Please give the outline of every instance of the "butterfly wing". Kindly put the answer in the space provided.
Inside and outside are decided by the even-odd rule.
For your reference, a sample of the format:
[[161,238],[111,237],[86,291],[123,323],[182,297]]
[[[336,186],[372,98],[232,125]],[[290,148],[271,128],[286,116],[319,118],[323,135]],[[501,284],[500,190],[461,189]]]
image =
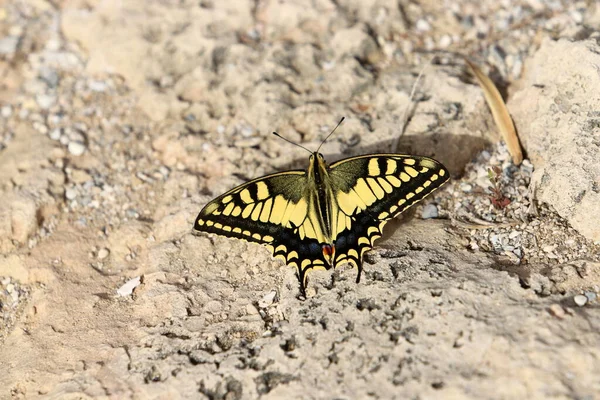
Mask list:
[[358,268],[357,283],[360,279],[363,254],[372,248],[375,240],[381,236],[384,225],[390,220],[438,188],[449,179],[449,173],[443,165],[431,158],[396,154],[378,154],[360,156],[341,160],[331,165],[329,175],[337,205],[337,214],[334,218],[335,255],[334,266],[349,262]]
[[311,206],[308,178],[305,171],[288,171],[270,175],[250,181],[227,192],[207,204],[199,214],[194,224],[195,231],[202,231],[264,244],[272,251],[274,256],[297,268],[302,291],[306,282],[306,271],[313,268],[329,268],[322,251],[324,239],[314,211]]

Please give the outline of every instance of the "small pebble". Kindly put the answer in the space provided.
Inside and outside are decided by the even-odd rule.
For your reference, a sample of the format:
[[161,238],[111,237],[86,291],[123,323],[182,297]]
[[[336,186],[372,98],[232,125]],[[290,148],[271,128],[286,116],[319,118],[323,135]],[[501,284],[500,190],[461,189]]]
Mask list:
[[517,231],[513,231],[509,234],[509,238],[512,239],[513,239],[519,236],[520,234],[521,236],[521,232]]
[[82,142],[76,141],[70,141],[68,144],[68,152],[75,156],[79,156],[83,154],[86,150],[85,146]]
[[44,134],[44,135],[48,133],[48,127],[44,124],[40,122],[34,122],[33,125],[34,129],[36,129],[39,133]]
[[577,306],[582,307],[588,302],[588,298],[584,295],[577,295],[572,298]]
[[597,294],[595,292],[587,291],[588,292],[584,292],[584,294],[587,298],[589,302],[592,302],[596,300],[597,298]]
[[97,257],[99,260],[103,260],[109,256],[110,252],[107,248],[103,248],[98,251]]
[[452,38],[448,35],[443,35],[440,39],[438,43],[438,46],[441,48],[445,48],[449,47],[452,43]]
[[59,78],[58,74],[56,70],[48,67],[42,67],[40,70],[39,75],[40,79],[41,79],[46,83],[49,88],[53,88],[57,87],[59,82]]
[[56,100],[56,96],[45,94],[40,94],[36,96],[36,101],[39,107],[45,110],[50,108],[55,104]]
[[473,186],[471,184],[465,183],[464,182],[460,184],[460,189],[464,192],[471,192],[473,188]]
[[246,138],[251,137],[254,133],[253,127],[246,125],[240,129],[240,133],[242,137]]
[[132,294],[135,288],[140,285],[141,279],[139,276],[128,281],[118,289],[117,290],[117,294],[122,297],[126,297]]
[[564,308],[559,304],[554,304],[550,306],[548,310],[550,313],[552,315],[560,319],[562,319],[564,318],[566,313],[565,312]]
[[59,140],[61,137],[62,133],[60,128],[56,128],[52,130],[51,130],[49,134],[49,137],[53,140]]
[[11,116],[13,111],[11,106],[9,105],[4,105],[0,110],[0,114],[2,117],[7,119],[8,118]]
[[431,27],[430,28],[430,24],[427,21],[423,19],[419,19],[416,24],[416,28],[417,30],[422,32],[429,31]]
[[8,36],[1,39],[0,40],[0,55],[5,55],[9,56],[13,55],[16,51],[19,41],[19,37],[12,36]]
[[67,200],[72,200],[76,198],[77,196],[77,192],[76,190],[72,188],[69,188],[65,190],[65,196]]
[[91,80],[88,84],[89,89],[95,92],[103,92],[107,90],[107,85],[105,82],[101,81]]
[[431,203],[426,205],[423,209],[422,215],[422,219],[426,219],[437,218],[439,214],[438,213],[438,209],[436,205]]
[[267,294],[260,300],[259,300],[258,304],[260,308],[266,308],[272,304],[273,304],[277,295],[277,291],[273,290]]

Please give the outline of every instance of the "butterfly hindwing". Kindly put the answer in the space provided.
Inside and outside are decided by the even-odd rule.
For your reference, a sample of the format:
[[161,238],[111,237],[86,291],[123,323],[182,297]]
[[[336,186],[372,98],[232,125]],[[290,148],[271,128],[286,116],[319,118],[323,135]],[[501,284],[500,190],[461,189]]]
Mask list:
[[287,171],[252,180],[229,191],[207,204],[197,217],[194,226],[195,231],[202,231],[264,244],[272,251],[274,256],[297,268],[300,281],[304,283],[307,270],[314,268],[329,268],[323,257],[322,246],[322,234],[319,226],[315,221],[314,212],[309,206],[310,195],[307,191],[307,177],[305,171]]
[[426,157],[408,156],[392,154],[376,154],[345,159],[331,165],[329,173],[338,207],[335,241],[336,255],[334,265],[348,262],[359,268],[357,282],[360,278],[363,253],[372,248],[375,240],[380,237],[384,224],[432,192],[448,180],[449,175],[445,167],[436,161]]

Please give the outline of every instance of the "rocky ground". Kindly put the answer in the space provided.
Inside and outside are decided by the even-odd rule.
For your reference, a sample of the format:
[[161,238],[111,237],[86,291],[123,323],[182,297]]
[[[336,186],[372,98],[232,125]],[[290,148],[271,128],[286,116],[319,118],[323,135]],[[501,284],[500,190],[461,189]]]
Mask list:
[[[600,399],[600,119],[600,7],[596,1],[523,0],[505,1],[288,1],[31,0],[0,2],[0,300],[0,398],[206,398],[211,399],[350,398]],[[343,115],[347,120],[322,149],[329,161],[357,154],[397,151],[436,157],[450,169],[454,180],[391,226],[367,260],[362,282],[356,285],[352,269],[313,273],[306,299],[299,298],[295,271],[272,259],[267,249],[250,243],[190,232],[194,218],[207,201],[231,187],[261,174],[306,165],[306,153],[270,135],[273,130],[313,150]],[[527,157],[516,167],[501,140],[481,91],[462,60],[466,56],[482,67],[505,95]]]

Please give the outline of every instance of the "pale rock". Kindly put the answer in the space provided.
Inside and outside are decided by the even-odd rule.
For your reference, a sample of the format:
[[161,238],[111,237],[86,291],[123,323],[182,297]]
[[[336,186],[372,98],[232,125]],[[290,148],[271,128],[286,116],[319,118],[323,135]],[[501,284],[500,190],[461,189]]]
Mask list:
[[117,294],[121,297],[126,297],[131,295],[137,286],[139,286],[141,282],[141,278],[139,276],[129,280],[119,288],[117,290]]
[[588,298],[584,295],[580,295],[573,296],[573,300],[577,306],[582,307],[588,302]]
[[0,276],[10,277],[11,278],[22,283],[29,283],[29,272],[26,267],[23,260],[23,256],[18,255],[14,254],[4,256],[0,256]]
[[520,85],[521,89],[515,93],[508,105],[513,117],[522,142],[535,168],[532,178],[532,190],[538,200],[550,205],[577,230],[590,240],[600,241],[600,213],[597,208],[600,203],[600,161],[599,130],[597,126],[598,106],[600,102],[600,81],[597,67],[600,63],[600,45],[594,40],[578,41],[545,39],[537,52],[526,64],[524,77]]
[[19,194],[10,194],[3,197],[3,201],[0,204],[0,248],[4,248],[7,241],[15,241],[21,244],[25,244],[30,236],[34,234],[38,226],[37,217],[37,207],[35,201],[31,198],[27,196]]
[[79,156],[81,155],[85,152],[86,148],[84,143],[77,141],[71,141],[69,142],[68,143],[68,149],[69,153],[75,156]]

